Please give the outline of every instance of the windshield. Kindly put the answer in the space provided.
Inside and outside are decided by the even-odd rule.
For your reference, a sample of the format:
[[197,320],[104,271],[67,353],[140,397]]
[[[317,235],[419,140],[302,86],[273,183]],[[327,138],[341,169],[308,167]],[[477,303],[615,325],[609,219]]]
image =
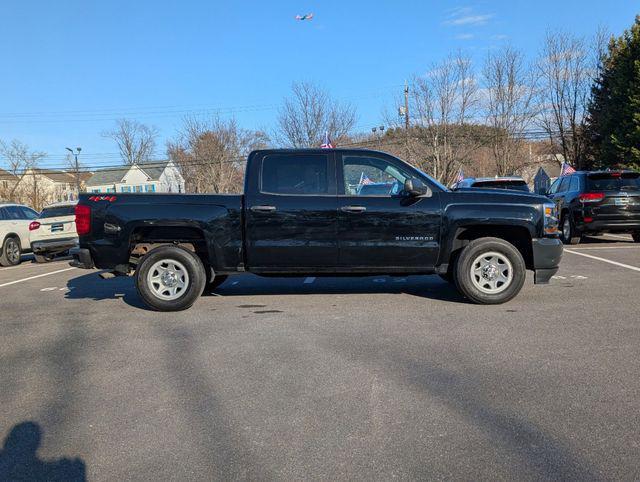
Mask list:
[[496,180],[486,181],[474,182],[473,187],[481,188],[502,189],[516,190],[525,192],[529,192],[529,188],[524,180],[508,180],[504,181]]
[[589,175],[587,183],[589,190],[610,191],[640,191],[640,173],[598,173]]

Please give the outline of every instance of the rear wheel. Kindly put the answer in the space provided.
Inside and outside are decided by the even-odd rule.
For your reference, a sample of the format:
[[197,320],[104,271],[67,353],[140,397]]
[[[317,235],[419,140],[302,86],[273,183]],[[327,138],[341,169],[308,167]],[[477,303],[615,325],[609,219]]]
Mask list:
[[564,244],[573,245],[578,244],[581,239],[581,235],[576,229],[571,215],[569,212],[565,212],[562,218],[562,226],[561,237]]
[[474,303],[483,304],[500,304],[508,301],[517,295],[523,286],[526,274],[526,268],[524,260],[519,251],[510,243],[501,239],[488,237],[473,240],[463,249],[458,260],[455,272],[456,285],[461,292]]
[[21,248],[20,243],[18,239],[14,237],[9,237],[5,239],[2,248],[2,252],[0,255],[0,265],[5,266],[11,266],[18,265],[21,260]]
[[136,287],[145,304],[158,311],[177,311],[186,309],[193,305],[203,291],[206,280],[205,270],[201,261],[195,254],[182,248],[173,246],[162,246],[148,252],[141,260],[135,275]]

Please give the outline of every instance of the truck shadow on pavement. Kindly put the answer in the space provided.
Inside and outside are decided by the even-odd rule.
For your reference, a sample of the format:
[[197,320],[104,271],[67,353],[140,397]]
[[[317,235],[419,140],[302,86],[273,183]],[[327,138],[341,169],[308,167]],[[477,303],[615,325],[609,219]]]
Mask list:
[[[318,278],[312,283],[304,283],[305,278],[269,278],[246,274],[232,276],[224,283],[213,291],[205,290],[202,296],[268,296],[289,295],[364,294],[405,294],[435,300],[460,303],[467,301],[454,287],[435,276],[415,276],[396,278],[383,276],[373,277],[326,277]],[[103,281],[95,272],[70,279],[67,283],[66,299],[89,299],[96,301],[118,299],[135,308],[148,309],[138,295],[132,277],[119,277]]]
[[41,444],[42,431],[38,423],[27,421],[15,425],[8,434],[0,451],[0,481],[26,480],[33,481],[68,481],[73,482],[86,480],[86,470],[85,463],[79,458],[70,459],[64,458],[52,461],[44,461],[38,457],[37,452]]

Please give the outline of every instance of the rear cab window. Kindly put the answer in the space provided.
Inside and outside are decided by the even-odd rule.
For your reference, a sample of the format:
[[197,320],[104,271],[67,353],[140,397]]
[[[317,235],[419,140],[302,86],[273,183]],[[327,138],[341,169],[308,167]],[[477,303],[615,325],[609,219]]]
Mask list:
[[591,191],[640,191],[640,173],[631,173],[599,173],[589,174],[587,177],[587,188]]
[[329,194],[329,156],[322,154],[269,154],[262,159],[261,181],[260,192],[267,194],[296,195],[324,195]]

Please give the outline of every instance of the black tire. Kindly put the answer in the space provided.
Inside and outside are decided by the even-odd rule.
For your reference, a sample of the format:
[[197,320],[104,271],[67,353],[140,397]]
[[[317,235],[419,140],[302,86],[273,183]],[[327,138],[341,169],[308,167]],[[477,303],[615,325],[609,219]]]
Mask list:
[[640,232],[634,232],[633,234],[632,232],[632,237],[635,243],[640,243]]
[[[483,304],[500,304],[509,301],[519,293],[524,283],[526,275],[526,266],[522,255],[513,245],[506,241],[498,238],[486,237],[471,241],[462,251],[458,260],[455,272],[456,285],[462,294],[474,303]],[[471,273],[472,267],[483,254],[496,253],[495,259],[509,261],[501,264],[489,262],[488,268],[503,269],[508,273],[509,282],[504,282],[498,286],[496,281],[495,293],[487,292],[488,287],[479,288],[483,281],[489,282],[480,277],[475,282]],[[509,269],[508,263],[512,264]]]
[[10,266],[14,266],[20,264],[21,260],[21,256],[22,252],[19,239],[13,236],[10,236],[5,239],[2,246],[2,251],[0,255],[0,265],[5,267]]
[[562,216],[560,227],[561,229],[561,238],[564,244],[570,245],[574,245],[578,244],[581,240],[582,235],[578,231],[575,226],[573,218],[569,212],[564,212]]
[[[191,307],[203,292],[206,280],[205,270],[200,258],[190,251],[176,246],[161,246],[150,251],[141,259],[135,274],[135,282],[137,290],[146,305],[153,309],[166,312],[183,310]],[[172,286],[150,282],[149,273],[153,268],[155,272],[162,268],[163,263],[170,267],[172,263],[176,269],[169,269],[171,276],[185,282],[185,287],[175,288],[175,282]],[[164,288],[168,294],[164,296],[177,296],[172,299],[164,299],[161,292]],[[171,295],[170,292],[174,288],[179,291]],[[186,273],[181,272],[183,267]]]
[[47,263],[51,261],[52,261],[53,257],[34,253],[35,262],[38,263]]

